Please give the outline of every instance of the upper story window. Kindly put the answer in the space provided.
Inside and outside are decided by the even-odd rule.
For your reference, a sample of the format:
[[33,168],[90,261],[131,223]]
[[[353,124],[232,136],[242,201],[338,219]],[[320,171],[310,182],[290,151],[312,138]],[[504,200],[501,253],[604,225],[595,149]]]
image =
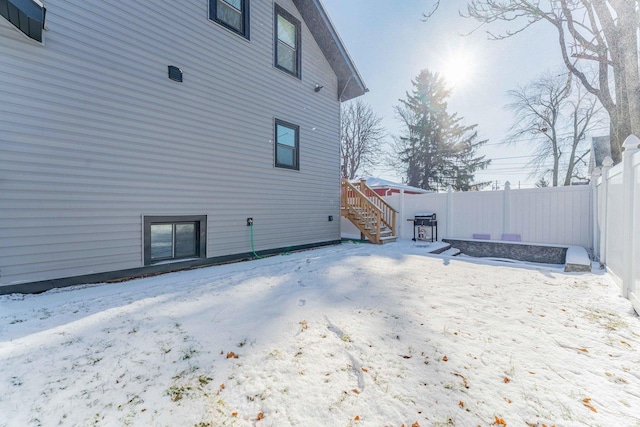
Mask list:
[[295,17],[277,5],[275,5],[275,21],[274,25],[275,31],[275,66],[280,69],[299,78],[301,77],[300,69],[301,55],[301,23]]
[[299,126],[295,125],[276,119],[275,122],[275,166],[278,167],[299,170]]
[[235,32],[249,39],[249,0],[209,0],[209,18],[214,21]]

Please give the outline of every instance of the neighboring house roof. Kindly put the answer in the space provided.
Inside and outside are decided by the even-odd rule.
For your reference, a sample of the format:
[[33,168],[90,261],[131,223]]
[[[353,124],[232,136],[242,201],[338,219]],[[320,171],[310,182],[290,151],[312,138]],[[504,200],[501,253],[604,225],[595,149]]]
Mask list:
[[371,188],[374,189],[382,188],[387,189],[392,189],[408,191],[416,193],[431,193],[434,191],[427,190],[420,188],[398,183],[380,178],[375,178],[371,177],[366,179],[366,185]]
[[293,1],[322,51],[338,78],[338,99],[342,102],[362,95],[368,91],[363,80],[326,12],[320,0],[293,0]]

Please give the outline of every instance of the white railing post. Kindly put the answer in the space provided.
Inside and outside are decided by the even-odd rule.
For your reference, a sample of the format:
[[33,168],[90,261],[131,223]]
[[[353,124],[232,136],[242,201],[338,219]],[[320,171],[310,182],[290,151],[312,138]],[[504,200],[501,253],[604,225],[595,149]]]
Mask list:
[[633,155],[639,151],[640,140],[636,135],[631,135],[624,140],[622,157],[623,167],[623,228],[624,232],[623,245],[623,263],[622,286],[622,296],[628,299],[630,291],[634,292],[633,277],[633,273],[634,249],[633,238],[635,234],[633,217],[635,188],[634,190],[634,172],[632,159]]
[[599,260],[600,237],[599,222],[599,205],[601,202],[598,198],[598,179],[601,175],[601,170],[598,166],[592,172],[590,184],[591,208],[591,231],[590,236],[594,259]]
[[506,181],[504,186],[503,201],[503,234],[511,233],[511,211],[510,192],[511,190],[509,181]]
[[608,222],[609,205],[608,201],[609,183],[609,179],[608,174],[613,165],[613,160],[608,156],[603,160],[602,173],[602,211],[600,231],[600,262],[603,266],[607,261],[607,236],[609,223]]

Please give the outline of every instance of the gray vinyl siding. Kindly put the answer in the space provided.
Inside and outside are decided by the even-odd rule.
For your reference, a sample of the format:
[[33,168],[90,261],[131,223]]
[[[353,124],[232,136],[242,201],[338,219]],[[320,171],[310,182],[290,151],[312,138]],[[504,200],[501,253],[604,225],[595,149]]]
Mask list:
[[[273,2],[260,0],[251,1],[250,41],[208,20],[208,0],[158,1],[48,0],[44,44],[31,41],[5,22],[0,25],[0,251],[0,286],[143,267],[142,215],[208,215],[207,258],[251,251],[247,217],[253,217],[256,251],[339,240],[339,176],[339,110],[337,78],[291,0],[277,2],[302,22],[302,80],[291,76],[273,67]],[[300,171],[274,168],[274,122],[277,118],[300,126]],[[175,65],[184,71],[184,83],[177,83],[167,78],[167,65]],[[312,90],[317,83],[325,87],[318,94]]]

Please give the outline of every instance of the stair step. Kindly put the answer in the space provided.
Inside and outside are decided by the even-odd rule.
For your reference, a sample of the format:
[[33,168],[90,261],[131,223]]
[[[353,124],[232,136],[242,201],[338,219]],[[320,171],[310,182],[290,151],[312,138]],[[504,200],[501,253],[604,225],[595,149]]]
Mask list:
[[461,253],[459,249],[451,247],[450,248],[440,253],[443,255],[450,256],[456,256],[460,254]]
[[[393,230],[382,223],[385,219],[384,215],[381,211],[379,199],[372,190],[368,188],[364,189],[357,187],[357,189],[363,192],[368,200],[362,199],[360,195],[356,194],[349,197],[345,200],[346,206],[341,206],[342,217],[346,217],[359,229],[363,236],[365,236],[371,241],[380,244],[394,242],[398,239],[393,234]],[[342,184],[343,191],[349,192],[352,187],[343,179]]]
[[436,254],[440,254],[450,249],[452,245],[448,244],[447,245],[442,247],[439,249],[431,251],[431,253]]

